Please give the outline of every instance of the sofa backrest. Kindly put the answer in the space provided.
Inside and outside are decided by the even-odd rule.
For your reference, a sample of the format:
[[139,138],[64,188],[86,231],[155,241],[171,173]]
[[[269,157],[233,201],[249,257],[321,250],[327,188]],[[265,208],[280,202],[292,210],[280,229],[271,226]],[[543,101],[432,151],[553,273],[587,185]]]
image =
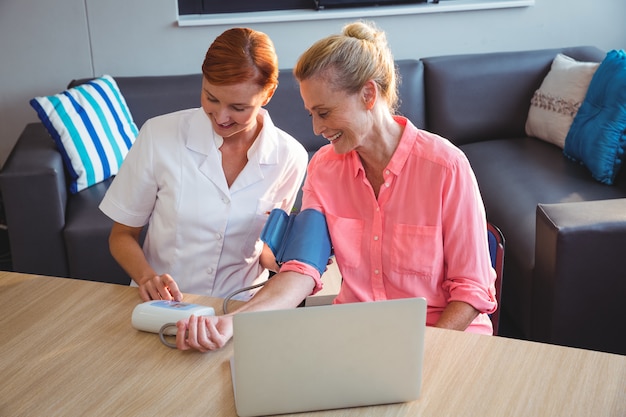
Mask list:
[[[160,115],[189,108],[200,107],[202,74],[197,74],[157,76],[119,76],[114,77],[131,112],[134,121],[139,129],[150,118]],[[81,84],[90,79],[80,79],[71,81],[69,87]]]
[[284,69],[279,71],[279,85],[274,95],[266,107],[270,114],[275,125],[288,133],[298,140],[305,148],[309,154],[309,158],[322,146],[329,142],[322,137],[314,134],[312,128],[311,119],[304,107],[299,91],[299,87],[291,69]]
[[601,62],[606,53],[595,47],[582,46],[578,47],[529,51],[471,54],[423,58],[426,105],[426,128],[431,131],[447,138],[457,145],[461,145],[482,140],[521,137],[525,136],[525,125],[532,96],[539,87],[550,69],[552,61],[559,52],[579,61]]
[[[400,80],[399,92],[400,102],[398,113],[408,117],[417,127],[426,129],[449,139],[458,145],[484,140],[525,136],[525,124],[532,96],[547,74],[555,55],[560,52],[577,60],[599,62],[607,55],[604,51],[592,46],[523,51],[467,54],[400,60],[396,61]],[[138,127],[151,117],[200,105],[202,74],[189,74],[185,75],[115,77]],[[310,156],[328,141],[313,133],[311,120],[302,103],[297,83],[290,69],[282,69],[279,74],[279,87],[267,107],[275,124],[292,135],[304,145]],[[70,87],[86,81],[86,79],[71,81]]]

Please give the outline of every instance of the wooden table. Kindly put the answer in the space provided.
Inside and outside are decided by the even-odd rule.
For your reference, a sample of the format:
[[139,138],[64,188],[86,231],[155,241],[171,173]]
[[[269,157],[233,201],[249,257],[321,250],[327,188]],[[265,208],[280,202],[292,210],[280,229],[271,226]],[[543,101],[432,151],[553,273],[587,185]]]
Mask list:
[[[132,310],[140,301],[135,288],[76,280],[0,272],[0,289],[2,296],[0,311],[0,416],[236,416],[228,360],[232,352],[232,341],[220,351],[205,354],[173,350],[162,345],[155,334],[136,331],[131,325]],[[303,416],[601,416],[626,416],[626,356],[429,328],[426,333],[423,387],[420,399],[410,403],[299,414]],[[209,305],[221,313],[221,299],[187,295],[185,301]]]

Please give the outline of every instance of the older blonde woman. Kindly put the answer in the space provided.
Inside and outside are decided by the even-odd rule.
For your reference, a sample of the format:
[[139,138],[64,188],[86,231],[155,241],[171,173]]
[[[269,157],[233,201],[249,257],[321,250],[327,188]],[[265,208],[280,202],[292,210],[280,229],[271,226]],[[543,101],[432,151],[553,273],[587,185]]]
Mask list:
[[[344,281],[334,303],[344,303],[424,296],[428,301],[427,325],[487,334],[493,334],[489,315],[496,307],[494,284],[495,274],[489,259],[485,213],[475,177],[464,154],[444,138],[416,128],[407,118],[395,115],[397,100],[397,81],[394,61],[384,33],[371,24],[356,22],[346,26],[341,34],[328,37],[317,42],[300,57],[294,70],[305,107],[311,114],[314,133],[326,138],[331,143],[317,152],[309,164],[303,198],[303,209],[316,209],[325,215],[337,263]],[[261,291],[239,311],[294,307],[304,298],[321,287],[318,270],[302,262],[289,260]],[[212,350],[223,346],[232,334],[232,316],[193,318],[179,322],[177,344],[180,349]]]

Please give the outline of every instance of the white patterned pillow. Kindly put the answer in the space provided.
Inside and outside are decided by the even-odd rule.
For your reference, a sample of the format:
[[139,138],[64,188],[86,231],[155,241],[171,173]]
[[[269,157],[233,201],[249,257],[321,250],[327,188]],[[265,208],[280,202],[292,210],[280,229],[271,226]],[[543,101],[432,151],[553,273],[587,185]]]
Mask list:
[[126,103],[114,79],[107,74],[102,77],[74,87],[55,95],[36,97],[32,99],[30,103],[54,140],[63,157],[66,166],[72,177],[70,192],[75,193],[115,175],[134,141],[138,132]]
[[562,54],[558,54],[553,61],[550,71],[544,79],[540,87],[533,95],[525,127],[527,135],[538,138],[564,148],[565,139],[571,125],[586,94],[590,82],[600,63],[590,62],[579,62]]

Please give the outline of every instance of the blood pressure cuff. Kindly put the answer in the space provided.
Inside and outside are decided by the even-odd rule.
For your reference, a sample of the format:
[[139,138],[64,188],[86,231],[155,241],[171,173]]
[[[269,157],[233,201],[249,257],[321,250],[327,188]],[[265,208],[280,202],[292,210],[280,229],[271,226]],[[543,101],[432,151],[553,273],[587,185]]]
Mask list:
[[261,240],[269,246],[276,258],[277,263],[281,266],[284,262],[296,260],[315,267],[322,275],[326,269],[331,252],[331,242],[325,217],[321,212],[313,209],[306,209],[300,212],[289,215],[281,209],[272,210],[260,236]]

